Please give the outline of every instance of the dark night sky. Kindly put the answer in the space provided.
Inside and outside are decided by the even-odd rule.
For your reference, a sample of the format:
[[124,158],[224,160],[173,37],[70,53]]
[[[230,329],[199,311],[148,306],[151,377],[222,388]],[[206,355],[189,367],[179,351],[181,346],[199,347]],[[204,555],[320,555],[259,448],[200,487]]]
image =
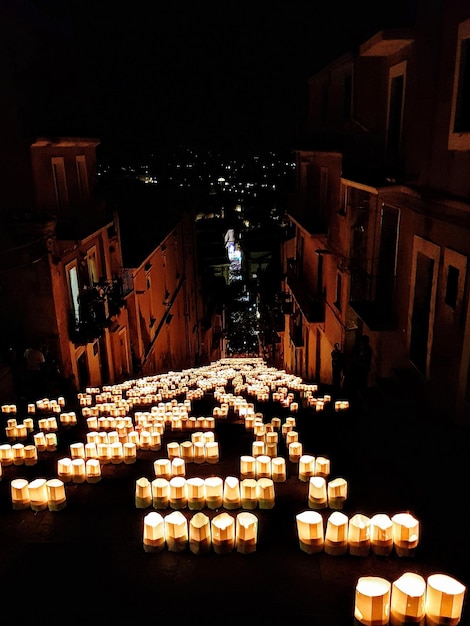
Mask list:
[[[307,0],[231,0],[207,1],[169,0],[120,2],[105,0],[0,0],[9,13],[14,5],[18,20],[28,23],[25,36],[35,40],[38,50],[33,47],[34,117],[39,133],[93,136],[106,140],[122,136],[127,140],[192,144],[274,145],[292,142],[304,121],[307,79],[315,70],[362,41],[382,27],[406,21],[409,1],[397,0],[389,10],[381,3]],[[46,61],[41,67],[38,58]]]

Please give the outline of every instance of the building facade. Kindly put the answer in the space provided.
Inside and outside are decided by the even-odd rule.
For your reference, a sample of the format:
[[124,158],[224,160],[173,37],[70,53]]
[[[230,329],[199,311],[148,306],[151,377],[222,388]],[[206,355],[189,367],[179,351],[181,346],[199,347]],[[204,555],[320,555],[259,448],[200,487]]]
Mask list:
[[383,30],[361,44],[355,53],[345,54],[313,75],[308,83],[309,101],[305,148],[297,150],[297,186],[289,211],[293,234],[283,245],[284,282],[282,288],[288,307],[283,334],[283,365],[291,372],[327,383],[331,382],[331,353],[334,343],[339,342],[345,354],[345,375],[354,374],[357,347],[364,336],[368,336],[373,355],[368,380],[369,387],[387,379],[399,378],[421,392],[428,409],[458,421],[468,421],[470,414],[470,319],[468,261],[470,250],[470,135],[468,91],[469,76],[470,10],[467,2],[418,2],[413,28]]

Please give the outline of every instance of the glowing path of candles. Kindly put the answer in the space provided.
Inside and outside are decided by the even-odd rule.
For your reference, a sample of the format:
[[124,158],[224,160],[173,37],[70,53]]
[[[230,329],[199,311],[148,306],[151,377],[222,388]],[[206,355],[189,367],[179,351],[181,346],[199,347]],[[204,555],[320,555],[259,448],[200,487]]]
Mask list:
[[[377,576],[392,582],[410,570],[424,577],[443,572],[468,585],[468,541],[463,546],[458,526],[447,514],[443,520],[436,513],[445,497],[446,507],[460,499],[456,470],[468,470],[449,449],[449,442],[460,444],[460,433],[426,424],[417,415],[412,422],[406,412],[395,418],[394,428],[406,423],[408,440],[391,434],[390,414],[384,404],[339,411],[328,400],[321,410],[306,402],[298,388],[293,393],[298,406],[294,414],[276,398],[258,400],[249,389],[236,389],[240,377],[214,386],[206,381],[191,402],[190,415],[197,418],[209,416],[224,403],[216,391],[223,386],[252,403],[265,422],[279,418],[281,426],[292,415],[305,454],[330,460],[330,479],[346,478],[349,491],[341,512],[347,516],[410,512],[420,521],[421,540],[412,558],[392,553],[384,558],[371,553],[366,556],[332,555],[324,551],[311,555],[300,549],[295,516],[309,509],[309,482],[298,478],[299,463],[290,459],[284,433],[278,437],[278,456],[285,459],[286,480],[275,483],[275,504],[271,509],[252,509],[259,523],[256,551],[223,553],[161,550],[157,555],[143,550],[143,519],[154,508],[135,508],[135,482],[143,476],[155,478],[154,461],[167,455],[167,443],[187,441],[191,431],[165,428],[161,440],[161,450],[138,449],[134,462],[101,464],[101,481],[65,483],[67,504],[54,510],[13,509],[10,486],[12,479],[56,478],[58,460],[70,454],[70,445],[85,441],[90,430],[82,402],[65,409],[78,417],[65,425],[58,418],[56,450],[40,450],[36,464],[3,465],[0,486],[0,521],[1,587],[4,604],[17,607],[19,624],[28,622],[25,593],[30,607],[47,605],[47,624],[85,622],[89,624],[122,623],[130,618],[187,621],[197,624],[219,617],[226,624],[280,621],[290,625],[306,618],[311,625],[332,626],[352,623],[356,583],[360,577]],[[186,462],[186,477],[240,476],[240,456],[251,456],[254,432],[246,427],[246,419],[231,407],[212,424],[219,447],[218,462]],[[205,507],[203,511],[211,520],[226,510]],[[445,455],[452,459],[453,476],[445,475]],[[179,510],[189,521],[196,513],[189,508]],[[150,410],[151,405],[133,407],[130,414]],[[318,511],[326,522],[332,511],[327,507]],[[35,425],[44,416],[43,409],[32,416]],[[227,510],[233,518],[242,509]],[[51,609],[51,597],[61,598]],[[31,431],[23,444],[33,442]],[[173,510],[160,511],[164,517]],[[112,430],[112,419],[105,428]]]

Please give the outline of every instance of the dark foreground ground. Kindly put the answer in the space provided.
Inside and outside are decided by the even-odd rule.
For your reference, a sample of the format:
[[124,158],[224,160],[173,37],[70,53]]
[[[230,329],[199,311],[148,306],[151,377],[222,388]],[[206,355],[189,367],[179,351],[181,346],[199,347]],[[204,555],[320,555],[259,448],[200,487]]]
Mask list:
[[[152,508],[142,510],[135,507],[135,479],[145,476],[154,480],[153,460],[166,456],[166,442],[190,439],[190,433],[165,431],[161,452],[139,451],[136,464],[103,465],[102,480],[95,484],[66,484],[67,506],[61,511],[12,510],[10,487],[11,478],[55,477],[57,458],[70,455],[69,444],[85,440],[86,426],[78,408],[79,425],[58,430],[59,450],[40,454],[37,466],[4,466],[0,489],[0,603],[11,624],[78,624],[102,626],[128,624],[272,624],[322,626],[353,625],[355,586],[359,576],[381,576],[392,582],[408,570],[424,576],[442,572],[470,585],[470,548],[468,514],[469,477],[468,430],[448,424],[447,416],[430,420],[417,404],[375,391],[345,414],[301,408],[295,419],[304,453],[329,457],[332,477],[345,477],[350,490],[343,511],[346,515],[409,512],[420,520],[421,540],[414,557],[399,557],[393,552],[389,557],[316,554],[308,555],[299,549],[294,515],[307,509],[308,484],[298,480],[298,466],[287,461],[288,480],[275,485],[276,499],[274,509],[254,511],[259,521],[257,550],[251,554],[193,554],[189,551],[149,553],[142,548],[143,518]],[[220,461],[216,464],[186,464],[186,476],[238,476],[240,455],[250,454],[253,435],[233,413],[216,424],[215,437],[219,441]],[[283,419],[292,413],[271,402],[256,406],[268,422],[275,415]],[[213,398],[209,396],[193,403],[191,415],[212,415]],[[470,624],[470,606],[466,597],[461,624]],[[278,455],[287,455],[280,435]],[[210,518],[222,511],[203,510]],[[331,510],[321,512],[327,520]],[[185,509],[188,519],[194,512]]]

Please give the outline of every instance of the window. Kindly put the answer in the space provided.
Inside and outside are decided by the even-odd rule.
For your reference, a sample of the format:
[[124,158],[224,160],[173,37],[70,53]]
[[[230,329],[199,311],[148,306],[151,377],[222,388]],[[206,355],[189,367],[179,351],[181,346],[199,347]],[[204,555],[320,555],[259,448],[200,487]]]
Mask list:
[[451,150],[466,150],[470,149],[470,19],[459,25],[456,58],[455,62],[453,96],[448,147]]
[[344,106],[343,113],[345,122],[350,121],[352,116],[352,75],[346,75],[344,78],[344,100],[343,104]]
[[61,212],[68,207],[68,194],[66,180],[64,158],[62,157],[53,157],[51,160],[56,197],[57,207],[60,213]]
[[389,105],[388,116],[387,139],[387,157],[393,164],[399,159],[401,152],[402,131],[405,87],[406,61],[392,67],[390,71],[389,86]]
[[80,320],[79,293],[79,286],[77,269],[77,265],[72,265],[67,268],[68,282],[70,295],[74,318],[77,324]]
[[89,200],[89,194],[88,175],[86,167],[86,159],[84,155],[80,155],[76,157],[76,163],[78,184],[78,188],[79,196],[81,200]]
[[341,304],[342,282],[342,277],[340,273],[337,273],[336,284],[336,292],[334,305],[340,312],[341,310]]
[[445,296],[445,303],[454,309],[456,308],[458,291],[459,279],[459,269],[449,264],[448,268],[446,285]]

